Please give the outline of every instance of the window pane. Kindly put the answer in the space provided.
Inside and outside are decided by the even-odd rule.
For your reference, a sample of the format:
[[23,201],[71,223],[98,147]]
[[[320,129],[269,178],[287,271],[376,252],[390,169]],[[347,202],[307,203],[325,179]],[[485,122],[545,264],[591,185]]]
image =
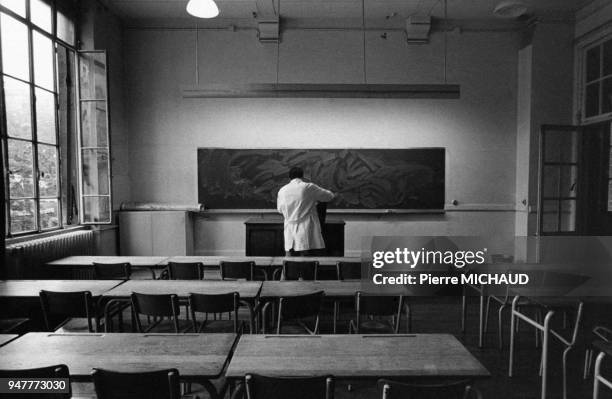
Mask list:
[[84,197],[83,200],[84,204],[83,217],[85,223],[104,222],[110,222],[110,197]]
[[40,201],[40,219],[41,229],[47,229],[56,227],[60,226],[59,225],[58,200],[52,200],[46,199]]
[[585,111],[585,116],[588,117],[594,116],[599,114],[599,83],[595,83],[587,86],[586,92]]
[[56,125],[55,102],[54,95],[44,90],[36,88],[36,112],[37,134],[37,139],[39,142],[52,143],[56,143]]
[[82,147],[108,147],[106,103],[101,101],[90,101],[86,102],[81,102],[81,121]]
[[52,32],[52,18],[51,7],[46,3],[42,0],[31,0],[30,9],[31,21],[38,26],[44,30],[50,33]]
[[17,233],[36,230],[36,204],[35,200],[30,199],[26,200],[10,200],[10,219],[11,217],[10,230],[13,233]]
[[53,67],[53,48],[52,41],[41,34],[33,31],[33,43],[34,65],[34,80],[37,85],[44,87],[50,90],[54,90]]
[[560,230],[564,232],[571,232],[576,230],[575,222],[576,220],[576,200],[567,200],[561,202],[562,209],[561,210],[561,226]]
[[34,193],[33,166],[33,156],[32,143],[18,140],[14,140],[8,139],[9,180],[10,198],[33,197]]
[[58,181],[57,158],[57,150],[55,146],[43,145],[38,145],[38,158],[39,162],[38,166],[39,170],[39,193],[40,197],[58,197]]
[[603,81],[602,90],[602,113],[607,113],[612,112],[612,78],[608,78]]
[[106,100],[106,61],[104,53],[89,53],[80,55],[80,81],[81,99],[91,99]]
[[603,44],[603,76],[609,75],[612,74],[612,40],[609,40]]
[[75,38],[74,25],[72,21],[61,12],[59,10],[57,13],[57,37],[62,40],[69,44],[74,45]]
[[558,232],[558,211],[559,201],[543,201],[543,211],[542,216],[543,226],[543,232]]
[[4,80],[5,100],[7,123],[7,132],[9,136],[30,139],[32,138],[31,119],[30,87],[29,85],[11,78],[5,77]]
[[595,46],[587,51],[586,56],[586,77],[587,83],[600,77],[600,56],[601,46]]
[[560,197],[576,197],[577,193],[577,184],[578,172],[577,166],[563,166],[561,169],[561,178]]
[[88,195],[109,195],[109,162],[107,150],[97,150],[83,150],[82,154],[83,180],[83,194]]
[[543,197],[559,197],[560,175],[560,167],[555,165],[555,166],[544,166],[543,187]]
[[0,4],[13,11],[21,16],[25,18],[26,14],[26,5],[25,0],[0,0]]
[[5,14],[0,13],[0,26],[1,24],[0,36],[2,40],[2,58],[3,72],[10,75],[29,81],[28,40],[28,33],[26,25]]

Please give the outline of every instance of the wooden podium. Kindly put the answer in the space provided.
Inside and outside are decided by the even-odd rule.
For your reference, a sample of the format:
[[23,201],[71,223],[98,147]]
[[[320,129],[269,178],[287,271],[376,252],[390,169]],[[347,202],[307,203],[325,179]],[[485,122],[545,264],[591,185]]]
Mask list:
[[[283,229],[283,219],[280,217],[271,217],[269,218],[253,218],[249,219],[245,222],[246,228],[246,256],[285,256]],[[341,220],[328,219],[322,228],[322,234],[325,242],[326,248],[322,250],[320,256],[344,256],[344,230],[345,222]]]

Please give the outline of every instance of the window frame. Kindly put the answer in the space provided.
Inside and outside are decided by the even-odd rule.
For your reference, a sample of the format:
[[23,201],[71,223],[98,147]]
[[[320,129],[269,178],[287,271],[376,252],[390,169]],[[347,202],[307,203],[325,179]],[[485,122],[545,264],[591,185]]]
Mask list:
[[[74,25],[74,38],[75,46],[57,37],[57,13],[59,9],[56,0],[42,0],[51,8],[51,32],[46,31],[35,24],[31,19],[31,1],[26,0],[25,18],[0,3],[0,12],[24,25],[28,33],[28,66],[29,81],[6,73],[1,69],[2,61],[2,45],[0,41],[0,143],[4,161],[2,165],[4,189],[4,229],[7,238],[39,234],[64,229],[64,216],[62,212],[62,175],[63,167],[60,134],[59,93],[57,48],[61,46],[71,50],[76,63],[77,52],[76,43],[78,25],[75,17],[64,14]],[[35,229],[31,230],[15,232],[11,232],[11,216],[10,205],[12,200],[10,196],[10,180],[8,150],[9,140],[15,140],[32,144],[33,197],[22,197],[36,202],[35,221]],[[4,81],[5,77],[28,85],[30,97],[30,114],[31,138],[9,137]],[[52,89],[38,85],[35,81],[34,45],[33,40],[35,33],[51,41],[53,85]],[[53,95],[53,113],[55,121],[55,144],[39,141],[36,110],[36,93],[38,89]],[[56,153],[56,176],[57,192],[55,196],[47,196],[41,197],[39,184],[41,179],[38,155],[38,145],[54,146]],[[43,228],[41,224],[41,217],[40,202],[46,199],[53,199],[57,201],[57,211],[58,225],[48,228]]]

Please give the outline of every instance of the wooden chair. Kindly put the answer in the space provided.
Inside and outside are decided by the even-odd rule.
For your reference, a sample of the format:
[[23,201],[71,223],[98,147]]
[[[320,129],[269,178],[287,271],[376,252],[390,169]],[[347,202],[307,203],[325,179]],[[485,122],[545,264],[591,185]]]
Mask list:
[[[21,379],[59,378],[65,379],[69,379],[70,376],[68,367],[62,364],[32,369],[8,369],[0,370],[0,378]],[[51,393],[40,395],[46,399],[68,399],[72,398],[70,380],[66,382],[67,393]],[[11,393],[6,396],[11,399],[31,399],[38,396],[35,394],[23,394]]]
[[[356,312],[355,319],[349,322],[349,332],[357,334],[380,333],[387,333],[398,334],[399,332],[402,311],[405,305],[403,296],[370,296],[358,291],[355,296]],[[406,307],[408,323],[408,331],[410,331],[410,312],[408,307]],[[375,319],[375,317],[383,317],[383,320]]]
[[247,374],[245,378],[246,391],[248,399],[284,399],[288,398],[295,399],[333,399],[334,395],[334,379],[330,376],[299,378],[269,377],[255,374]]
[[204,265],[200,262],[169,262],[167,267],[168,275],[169,280],[203,280],[203,271]]
[[220,266],[221,280],[242,280],[252,281],[254,278],[254,269],[255,263],[251,261],[237,262],[221,261]]
[[92,375],[96,393],[98,399],[165,399],[198,398],[192,395],[181,396],[181,389],[179,372],[175,369],[171,369],[146,372],[118,372],[94,368]]
[[[189,305],[193,327],[193,331],[198,333],[207,332],[231,332],[238,333],[242,324],[238,318],[238,310],[240,303],[240,295],[236,292],[231,292],[226,294],[199,294],[191,293],[189,296]],[[196,318],[196,313],[205,313],[205,319],[199,324]],[[228,319],[222,320],[222,313],[228,313]],[[208,316],[212,315],[212,321]],[[205,327],[209,330],[204,332]]]
[[[178,296],[174,294],[152,294],[132,293],[131,300],[134,316],[136,328],[138,332],[172,332],[177,333],[184,332],[189,326],[186,321],[179,320],[180,310]],[[139,315],[146,315],[148,319],[154,318],[144,329]],[[166,318],[167,322],[163,319]]]
[[592,331],[592,333],[596,339],[591,346],[587,344],[585,351],[584,368],[583,378],[586,379],[590,374],[591,369],[593,360],[593,355],[596,350],[595,343],[598,343],[598,345],[602,345],[604,343],[608,343],[612,342],[612,330],[606,327],[602,326],[595,326]]
[[39,294],[45,326],[48,331],[63,332],[96,332],[98,323],[92,295],[90,291],[65,292],[58,292],[41,290]]
[[101,280],[129,280],[132,273],[131,264],[127,262],[119,263],[99,263],[93,262],[94,279]]
[[337,274],[339,280],[361,280],[361,268],[362,266],[360,262],[348,262],[340,261],[336,263]]
[[473,387],[471,380],[464,380],[441,383],[433,383],[423,384],[396,382],[384,379],[378,380],[378,386],[382,394],[382,399],[437,399],[441,398],[448,399],[481,399],[482,395],[477,389]]
[[283,266],[281,270],[281,280],[317,280],[317,273],[319,262],[317,261],[288,261],[283,261]]
[[[289,333],[303,334],[305,332],[313,335],[318,333],[319,327],[319,314],[321,305],[324,295],[324,291],[319,291],[310,294],[282,297],[280,298],[279,302],[277,324],[277,334],[281,334],[284,325],[288,321],[293,321],[297,322],[298,332],[290,331]],[[309,328],[303,321],[308,318],[314,318],[314,328]],[[288,324],[284,327],[290,327]]]

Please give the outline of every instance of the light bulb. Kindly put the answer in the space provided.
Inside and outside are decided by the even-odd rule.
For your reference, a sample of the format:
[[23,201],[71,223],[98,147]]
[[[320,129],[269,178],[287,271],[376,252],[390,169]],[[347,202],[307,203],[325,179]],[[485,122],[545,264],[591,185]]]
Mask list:
[[216,4],[213,0],[189,0],[186,9],[188,13],[196,17],[203,18],[214,18],[219,14],[219,10]]

